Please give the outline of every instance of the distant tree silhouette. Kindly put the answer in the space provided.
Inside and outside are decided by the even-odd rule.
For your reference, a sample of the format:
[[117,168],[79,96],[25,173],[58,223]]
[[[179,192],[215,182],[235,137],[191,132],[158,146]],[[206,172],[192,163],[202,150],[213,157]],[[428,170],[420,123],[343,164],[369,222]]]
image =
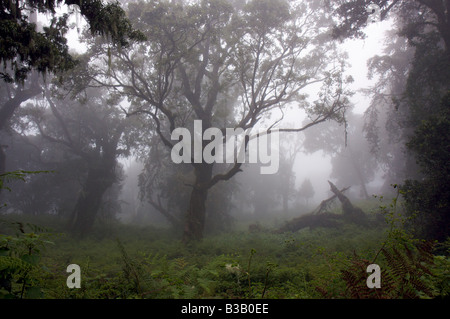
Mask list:
[[315,192],[311,182],[307,177],[303,182],[299,190],[299,195],[300,197],[305,199],[307,205],[309,204],[309,200],[314,196]]

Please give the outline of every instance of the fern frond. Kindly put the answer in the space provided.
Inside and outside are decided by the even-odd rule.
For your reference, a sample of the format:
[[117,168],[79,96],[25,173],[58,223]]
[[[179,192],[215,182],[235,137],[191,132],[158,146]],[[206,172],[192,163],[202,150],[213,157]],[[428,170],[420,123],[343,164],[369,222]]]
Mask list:
[[426,294],[427,296],[432,297],[433,295],[431,291],[427,285],[421,280],[418,278],[414,276],[412,276],[409,281],[414,288],[418,291],[420,291]]
[[393,254],[393,261],[395,261],[391,263],[391,266],[395,275],[400,278],[404,278],[408,273],[411,273],[412,269],[406,258],[403,255],[396,247],[392,248]]
[[430,241],[426,241],[422,242],[417,245],[417,249],[419,254],[419,261],[425,263],[429,265],[433,265],[434,263],[434,256],[432,252],[433,252],[435,245],[435,243]]
[[177,258],[173,260],[173,262],[175,266],[178,270],[182,270],[186,268],[188,264],[184,257],[180,257],[182,258]]
[[317,287],[316,285],[315,290],[321,294],[321,296],[327,299],[331,299],[332,297],[332,296],[325,288],[318,286]]

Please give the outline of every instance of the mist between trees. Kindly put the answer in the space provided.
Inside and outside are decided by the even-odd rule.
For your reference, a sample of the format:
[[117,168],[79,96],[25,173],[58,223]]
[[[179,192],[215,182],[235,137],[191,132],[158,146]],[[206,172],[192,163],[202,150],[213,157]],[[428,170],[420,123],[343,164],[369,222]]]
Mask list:
[[[373,86],[363,88],[370,102],[363,106],[352,103],[354,82],[349,70],[351,63],[340,42],[364,36],[368,13],[365,1],[288,1],[282,0],[140,1],[105,4],[95,0],[53,2],[30,1],[16,9],[2,1],[1,42],[2,78],[0,103],[0,173],[3,181],[14,171],[49,171],[53,173],[32,175],[1,190],[2,214],[58,215],[64,221],[69,232],[79,236],[91,234],[94,224],[116,219],[122,222],[145,223],[172,228],[178,239],[188,243],[200,240],[207,234],[231,230],[235,222],[271,218],[286,220],[308,213],[333,194],[328,183],[329,178],[340,189],[348,188],[347,197],[354,202],[370,200],[374,194],[391,197],[395,195],[392,184],[401,185],[406,215],[416,217],[407,225],[418,237],[443,240],[448,236],[448,156],[449,22],[447,2],[417,1],[373,1],[380,9],[381,24],[389,18],[394,28],[386,34],[387,43],[383,54],[372,57],[367,64],[369,77],[377,80]],[[227,142],[227,130],[259,132],[259,162],[251,151],[251,138],[243,138],[239,147]],[[74,17],[73,5],[77,7],[77,24],[79,40],[86,49],[83,53],[73,53],[67,44],[67,35]],[[37,9],[50,15],[50,20],[29,12]],[[322,153],[326,167],[314,161]],[[260,149],[268,140],[273,141],[271,149]],[[364,114],[353,112],[354,107],[365,107]],[[223,158],[224,148],[236,156]],[[59,13],[57,3],[67,14]],[[35,23],[48,26],[35,29]]]

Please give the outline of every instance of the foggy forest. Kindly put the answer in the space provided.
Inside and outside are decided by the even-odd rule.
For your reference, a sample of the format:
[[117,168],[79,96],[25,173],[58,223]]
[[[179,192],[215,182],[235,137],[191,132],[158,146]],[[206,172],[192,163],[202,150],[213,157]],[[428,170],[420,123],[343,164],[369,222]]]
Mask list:
[[[441,0],[101,0],[0,0],[0,299],[449,299],[450,289],[450,0]],[[188,306],[180,313],[210,310]]]

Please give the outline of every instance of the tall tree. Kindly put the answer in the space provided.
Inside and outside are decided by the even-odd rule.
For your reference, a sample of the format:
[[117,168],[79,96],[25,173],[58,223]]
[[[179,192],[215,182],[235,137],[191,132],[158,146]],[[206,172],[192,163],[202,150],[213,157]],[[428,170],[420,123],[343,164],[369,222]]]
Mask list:
[[[21,104],[43,92],[42,86],[38,80],[39,74],[44,76],[49,73],[59,73],[72,69],[78,61],[69,53],[66,36],[69,29],[67,20],[72,13],[61,14],[57,13],[57,7],[77,6],[80,15],[86,19],[91,34],[104,36],[113,46],[126,47],[130,41],[145,39],[141,33],[134,29],[118,2],[105,3],[101,0],[50,0],[46,1],[36,0],[16,1],[0,0],[0,62],[2,66],[0,73],[1,83],[7,92],[0,102],[0,131],[8,129],[8,122]],[[0,174],[6,172],[6,155],[5,150],[7,146],[0,142]],[[44,13],[51,22],[40,30],[37,27],[37,13]]]
[[[331,42],[327,42],[322,27],[327,21],[323,20],[313,1],[300,3],[281,0],[273,1],[250,1],[244,5],[234,7],[232,2],[224,0],[201,1],[197,4],[170,4],[165,2],[138,3],[129,5],[129,16],[151,41],[135,46],[130,50],[111,50],[112,63],[110,71],[98,68],[92,63],[89,78],[91,85],[108,87],[127,96],[131,104],[127,111],[128,115],[141,115],[149,119],[165,146],[171,149],[174,145],[169,136],[177,128],[192,127],[194,120],[202,120],[202,133],[215,126],[225,133],[227,128],[250,129],[266,121],[266,128],[273,128],[278,121],[269,119],[268,115],[274,110],[283,109],[288,103],[295,102],[309,114],[311,121],[304,126],[279,130],[287,132],[299,132],[318,123],[333,119],[340,119],[347,106],[345,83],[342,73],[344,67]],[[193,179],[190,184],[191,192],[184,225],[184,242],[202,238],[203,234],[208,191],[219,182],[228,180],[241,170],[242,163],[237,161],[223,171],[217,171],[217,166],[212,163],[192,161]],[[323,83],[323,91],[314,103],[308,104],[302,91],[312,83]],[[92,62],[99,53],[103,55],[109,47],[92,43]],[[202,152],[207,143],[203,141]]]
[[[402,52],[413,53],[410,59],[402,59],[402,54],[398,52],[392,56],[373,59],[379,70],[385,69],[403,71],[397,75],[391,76],[388,82],[391,86],[381,93],[398,94],[400,88],[401,95],[390,104],[404,114],[400,127],[409,151],[415,152],[415,157],[422,170],[422,176],[413,176],[405,182],[402,188],[405,195],[408,216],[416,216],[413,228],[417,226],[422,229],[418,234],[425,237],[442,239],[448,236],[448,217],[438,208],[447,207],[443,203],[448,200],[448,192],[444,186],[443,190],[435,185],[448,184],[448,174],[437,176],[429,166],[432,158],[444,166],[440,168],[445,172],[445,165],[440,159],[444,158],[448,162],[448,155],[445,149],[448,145],[448,138],[443,132],[448,129],[447,115],[442,112],[442,106],[448,105],[446,95],[450,87],[450,0],[373,1],[380,6],[384,18],[389,12],[394,17],[399,36],[407,40],[408,48]],[[337,1],[333,4],[339,14],[339,23],[335,31],[336,36],[353,36],[362,34],[363,18],[361,12],[368,2],[360,0],[345,3]],[[422,143],[432,143],[426,148]],[[404,78],[403,83],[397,80]]]
[[412,125],[409,119],[409,108],[404,96],[407,85],[407,78],[415,52],[414,48],[408,45],[405,38],[396,36],[397,30],[390,30],[387,35],[392,39],[386,46],[382,55],[373,56],[368,62],[369,77],[379,76],[374,86],[365,90],[367,94],[371,99],[370,103],[364,114],[364,133],[370,145],[370,152],[378,161],[385,174],[385,181],[381,191],[384,195],[394,191],[391,185],[400,183],[408,178],[417,178],[417,168],[413,154],[408,150],[405,144],[412,131]]
[[314,197],[315,192],[312,184],[310,180],[311,179],[306,178],[303,182],[298,191],[299,197],[304,198],[306,202],[306,205],[308,205],[309,201],[312,197]]
[[50,213],[66,217],[68,211],[72,210],[76,200],[76,195],[79,191],[81,178],[85,173],[86,169],[83,161],[69,152],[65,148],[48,141],[38,134],[30,130],[30,126],[27,122],[27,114],[32,105],[31,103],[18,111],[14,117],[12,131],[4,137],[4,141],[9,144],[7,163],[10,171],[24,170],[29,171],[43,171],[47,172],[27,176],[26,183],[18,181],[11,185],[11,191],[3,192],[1,201],[7,204],[6,209],[26,214],[39,215]]
[[116,105],[121,101],[112,96],[105,97],[101,90],[87,90],[77,99],[59,98],[57,93],[52,94],[48,88],[45,94],[45,99],[31,105],[24,111],[28,120],[38,131],[41,137],[52,143],[61,147],[77,158],[83,161],[85,169],[80,181],[83,185],[69,219],[69,226],[74,233],[82,236],[90,232],[102,203],[103,196],[112,185],[118,182],[120,170],[117,161],[118,156],[128,154],[131,145],[123,138],[128,122]]

